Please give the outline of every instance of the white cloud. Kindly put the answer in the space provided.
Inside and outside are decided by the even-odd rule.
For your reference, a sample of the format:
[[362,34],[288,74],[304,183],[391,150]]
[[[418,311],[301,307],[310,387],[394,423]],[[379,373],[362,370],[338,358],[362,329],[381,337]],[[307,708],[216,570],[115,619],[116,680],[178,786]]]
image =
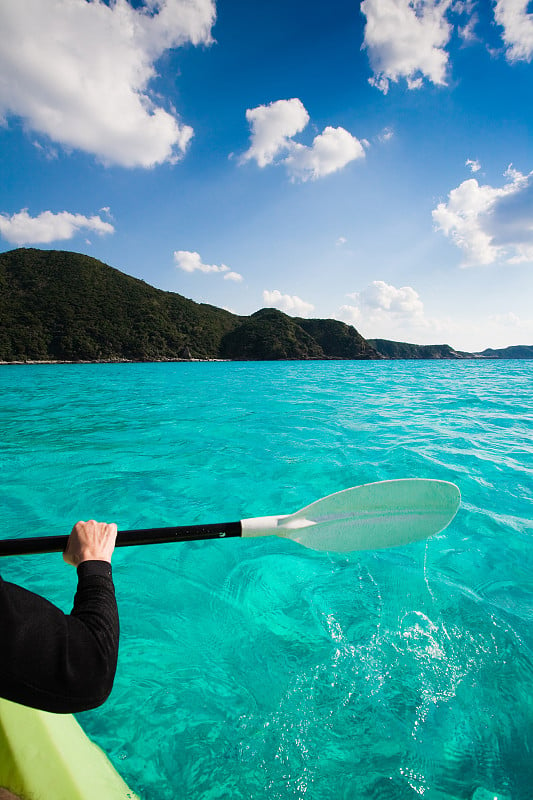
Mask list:
[[513,344],[530,344],[533,340],[533,317],[518,316],[514,311],[500,314],[473,314],[468,318],[463,317],[435,319],[430,321],[428,329],[429,337],[425,336],[428,343],[443,342],[448,342],[458,349],[470,352],[480,352],[487,348],[503,348]]
[[328,175],[341,169],[353,160],[364,158],[365,154],[361,142],[342,127],[334,128],[328,125],[323,132],[315,137],[312,146],[308,147],[304,145],[294,143],[291,154],[283,162],[293,180],[298,179],[303,182],[310,179],[314,180]]
[[533,341],[533,319],[520,317],[512,312],[501,315],[472,315],[468,317],[418,317],[412,318],[383,313],[379,315],[366,313],[354,306],[344,306],[340,309],[339,318],[348,323],[353,325],[367,338],[379,338],[419,344],[448,344],[457,349],[472,352],[479,352],[488,347],[502,348],[514,343],[528,344]]
[[528,0],[496,0],[494,11],[496,22],[504,28],[502,36],[506,46],[506,58],[511,62],[523,60],[529,62],[533,56],[533,14],[528,12]]
[[458,27],[458,34],[465,44],[467,44],[479,41],[479,38],[475,30],[479,23],[478,15],[474,14],[469,17],[465,25]]
[[314,310],[314,305],[303,300],[297,296],[293,295],[283,294],[278,290],[269,291],[264,289],[263,294],[263,300],[269,307],[273,307],[296,316],[305,317]]
[[246,117],[251,126],[251,146],[241,158],[241,163],[254,159],[261,168],[273,163],[283,164],[292,180],[299,180],[303,182],[323,177],[339,170],[352,161],[364,157],[364,144],[342,127],[334,128],[328,125],[322,133],[315,137],[311,146],[307,146],[294,141],[294,136],[303,131],[309,122],[309,114],[298,97],[287,100],[280,100],[246,111]]
[[197,271],[205,273],[229,273],[230,271],[229,267],[223,264],[221,266],[204,264],[202,261],[199,253],[192,251],[174,251],[174,259],[176,266],[186,272],[191,273]]
[[431,331],[435,329],[435,322],[426,317],[422,300],[416,290],[410,286],[396,287],[381,280],[372,281],[363,291],[347,295],[351,302],[340,307],[339,319],[356,326],[366,338],[386,338],[397,341],[421,342],[432,338]]
[[174,251],[174,261],[177,267],[188,273],[200,272],[205,273],[216,273],[223,274],[225,280],[229,280],[235,282],[240,282],[244,279],[240,273],[230,270],[230,268],[224,264],[218,265],[211,265],[203,263],[199,253],[192,251]]
[[12,116],[21,118],[27,127],[68,148],[79,149],[94,155],[104,163],[132,167],[149,167],[168,161],[173,162],[184,153],[193,134],[192,128],[180,122],[173,110],[165,110],[150,93],[149,84],[156,76],[155,62],[166,50],[188,43],[211,43],[210,31],[215,18],[214,0],[149,0],[145,7],[135,9],[125,0],[117,0],[108,5],[100,0],[2,0],[0,4],[0,119]]
[[419,316],[423,314],[423,304],[418,294],[413,288],[408,286],[397,288],[381,280],[372,281],[362,292],[349,294],[349,298],[358,302],[360,308],[366,310],[384,312],[400,315]]
[[381,143],[385,143],[391,140],[394,136],[394,131],[391,127],[386,127],[378,136],[378,141]]
[[26,208],[12,215],[0,214],[0,233],[6,241],[21,246],[29,244],[46,243],[73,238],[80,230],[89,230],[101,234],[114,233],[114,226],[97,215],[87,217],[80,214],[75,214],[65,211],[57,213],[46,211],[35,217],[30,216]]
[[501,188],[481,184],[473,177],[449,192],[447,203],[440,203],[432,212],[436,227],[452,240],[464,253],[465,259],[462,266],[485,265],[500,261],[515,263],[533,260],[533,172],[526,176],[510,167],[505,174],[507,181]]
[[228,271],[224,276],[224,280],[229,280],[235,282],[241,282],[243,281],[243,277],[241,274],[234,271]]
[[467,159],[465,163],[465,166],[469,167],[472,173],[476,173],[481,170],[481,166],[479,160]]
[[490,333],[489,337],[486,337],[484,341],[489,343],[481,346],[480,349],[486,347],[504,347],[509,345],[509,342],[519,342],[524,344],[528,344],[533,341],[533,317],[525,318],[519,316],[513,312],[506,312],[508,313],[494,315],[487,317],[486,326]]
[[360,323],[361,317],[361,309],[357,306],[346,304],[341,306],[339,310],[340,312],[339,317],[344,321],[355,326]]
[[397,288],[382,281],[374,281],[362,291],[348,295],[351,302],[339,308],[339,319],[355,326],[367,338],[379,338],[421,344],[431,344],[446,343],[460,350],[477,352],[489,347],[504,347],[514,342],[527,344],[533,340],[533,317],[524,318],[512,312],[496,315],[486,315],[476,314],[440,317],[427,316],[421,298],[412,287]]
[[336,245],[340,247],[347,243],[347,238],[343,236],[341,236],[337,239],[336,244]]
[[[520,328],[528,324],[519,318],[514,312],[509,312],[505,314],[500,314],[494,315],[489,318],[492,322],[505,327],[514,328]],[[532,320],[528,322],[531,324]]]
[[448,56],[445,48],[450,38],[452,28],[445,17],[450,5],[449,0],[362,0],[361,9],[366,18],[364,46],[367,50],[374,75],[369,82],[386,94],[391,81],[395,83],[404,77],[410,89],[421,88],[424,77],[436,85],[445,85]]
[[309,121],[309,115],[299,98],[293,98],[289,100],[279,100],[271,103],[267,106],[263,105],[246,111],[246,118],[252,128],[250,149],[242,156],[242,161],[254,159],[261,168],[272,163],[278,154],[290,148],[292,144],[292,137],[301,132],[307,125]]
[[[477,29],[480,21],[475,9],[475,2],[456,0],[362,0],[361,9],[366,18],[363,48],[367,50],[373,74],[369,82],[386,94],[393,83],[405,78],[409,89],[421,88],[425,78],[436,85],[446,85],[446,81],[449,57],[447,49],[454,27],[459,38],[466,44],[479,41]],[[496,0],[493,5],[495,23],[501,27],[507,60],[512,63],[519,61],[531,61],[533,57],[533,15],[530,0]]]
[[59,153],[57,149],[48,145],[44,145],[38,140],[33,141],[33,145],[41,154],[46,160],[51,161],[59,159]]

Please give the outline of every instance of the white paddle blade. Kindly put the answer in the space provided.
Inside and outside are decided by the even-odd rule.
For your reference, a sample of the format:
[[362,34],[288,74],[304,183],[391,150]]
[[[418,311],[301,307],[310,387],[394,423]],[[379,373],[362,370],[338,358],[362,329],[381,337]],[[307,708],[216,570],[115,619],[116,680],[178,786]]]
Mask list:
[[368,484],[344,490],[321,499],[291,515],[242,520],[242,537],[274,535],[289,538],[313,550],[345,552],[360,550],[370,550],[403,545],[423,539],[442,531],[453,519],[460,505],[460,493],[458,487],[451,483],[437,480],[415,479],[403,479]]

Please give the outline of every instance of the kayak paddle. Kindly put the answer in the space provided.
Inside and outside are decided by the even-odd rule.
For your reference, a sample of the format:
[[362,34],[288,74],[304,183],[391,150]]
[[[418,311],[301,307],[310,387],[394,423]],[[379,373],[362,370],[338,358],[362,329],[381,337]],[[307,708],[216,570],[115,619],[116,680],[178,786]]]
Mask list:
[[[460,505],[460,493],[457,486],[445,481],[425,479],[400,479],[367,484],[343,490],[316,501],[293,514],[245,519],[239,522],[120,531],[117,536],[116,547],[239,537],[276,536],[289,539],[313,550],[345,552],[399,546],[424,539],[441,531],[452,521]],[[2,540],[0,544],[0,556],[22,555],[65,551],[68,539],[67,535]]]

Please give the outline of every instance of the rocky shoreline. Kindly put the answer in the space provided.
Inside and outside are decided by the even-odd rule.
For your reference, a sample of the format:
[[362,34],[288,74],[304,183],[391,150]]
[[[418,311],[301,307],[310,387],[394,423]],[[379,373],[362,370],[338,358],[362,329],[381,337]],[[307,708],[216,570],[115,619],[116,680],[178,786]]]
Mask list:
[[131,359],[109,359],[87,360],[32,360],[0,361],[0,366],[10,366],[14,365],[18,366],[31,365],[51,365],[72,364],[76,365],[83,364],[127,364],[150,363],[188,363],[197,362],[201,363],[218,362],[226,362],[230,359],[207,358],[209,359],[191,358],[187,359],[183,358],[166,358],[164,359],[144,360],[140,361]]

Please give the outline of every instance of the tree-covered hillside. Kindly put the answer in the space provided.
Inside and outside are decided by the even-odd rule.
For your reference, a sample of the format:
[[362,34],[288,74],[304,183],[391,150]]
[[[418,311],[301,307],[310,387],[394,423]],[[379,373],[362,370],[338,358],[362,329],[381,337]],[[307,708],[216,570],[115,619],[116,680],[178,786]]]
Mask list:
[[0,255],[0,361],[53,360],[80,361],[107,360],[148,360],[225,358],[239,360],[354,358],[378,357],[375,353],[351,326],[331,320],[296,320],[274,309],[264,309],[248,317],[240,317],[212,306],[196,303],[178,294],[159,290],[85,255],[62,251],[30,249],[18,249]]
[[6,361],[31,359],[76,360],[120,359],[147,360],[181,357],[207,358],[217,354],[222,336],[234,327],[237,317],[223,310],[197,304],[177,294],[161,291],[87,256],[70,252],[21,249],[0,255],[0,359]]
[[525,345],[515,345],[500,349],[495,349],[489,348],[483,351],[480,355],[487,358],[514,359],[533,359],[533,345],[529,346]]
[[370,341],[363,338],[354,327],[333,319],[297,319],[298,323],[309,335],[313,337],[322,348],[331,358],[344,359],[378,359],[384,357]]
[[368,342],[384,356],[389,359],[407,359],[411,360],[428,359],[454,359],[473,358],[473,354],[465,353],[454,350],[451,346],[446,344],[440,345],[422,345],[378,339],[369,339]]

